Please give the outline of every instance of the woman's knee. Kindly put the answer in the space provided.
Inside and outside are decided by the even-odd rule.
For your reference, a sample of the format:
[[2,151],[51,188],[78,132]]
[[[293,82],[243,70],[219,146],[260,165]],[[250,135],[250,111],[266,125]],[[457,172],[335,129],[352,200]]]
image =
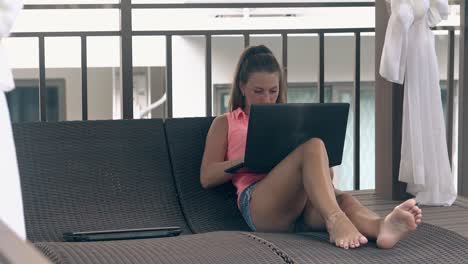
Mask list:
[[315,155],[320,156],[326,155],[325,145],[321,139],[317,138],[311,138],[302,144],[298,147],[291,153],[288,155],[290,162],[295,162],[300,167],[302,167],[305,161],[305,160],[309,159],[311,155]]
[[310,139],[301,145],[302,150],[304,154],[321,155],[326,155],[326,148],[324,142],[319,138],[312,138]]

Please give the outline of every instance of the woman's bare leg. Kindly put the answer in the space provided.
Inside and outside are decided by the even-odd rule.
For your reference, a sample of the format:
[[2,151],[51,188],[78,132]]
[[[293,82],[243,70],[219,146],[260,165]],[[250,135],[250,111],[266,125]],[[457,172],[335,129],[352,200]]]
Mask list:
[[317,209],[323,218],[330,236],[330,240],[338,246],[346,249],[352,244],[357,246],[367,243],[367,239],[360,233],[341,209],[336,199],[334,189],[330,177],[328,158],[323,142],[318,139],[311,139],[295,150],[279,164],[254,188],[251,203],[252,218],[259,231],[285,231],[303,211],[308,200]]
[[[360,202],[349,194],[337,191],[335,196],[340,207],[356,227],[361,234],[370,239],[376,239],[379,233],[381,224],[383,220],[373,212],[361,205]],[[324,230],[326,227],[325,222],[317,209],[313,207],[311,203],[307,203],[306,207],[304,211],[303,222],[301,227],[302,231],[313,231]],[[352,241],[348,247],[352,248],[360,247],[360,243]]]
[[382,218],[378,215],[362,205],[359,201],[350,194],[342,192],[338,192],[337,196],[337,200],[338,200],[342,209],[362,234],[371,239],[376,239],[380,231],[380,227],[382,223]]

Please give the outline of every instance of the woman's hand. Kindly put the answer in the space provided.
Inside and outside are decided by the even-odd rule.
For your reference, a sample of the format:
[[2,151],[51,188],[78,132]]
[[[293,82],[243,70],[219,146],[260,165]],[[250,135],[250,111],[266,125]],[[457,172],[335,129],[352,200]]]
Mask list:
[[230,161],[232,161],[234,165],[233,166],[240,164],[244,162],[244,157],[242,157],[232,160]]

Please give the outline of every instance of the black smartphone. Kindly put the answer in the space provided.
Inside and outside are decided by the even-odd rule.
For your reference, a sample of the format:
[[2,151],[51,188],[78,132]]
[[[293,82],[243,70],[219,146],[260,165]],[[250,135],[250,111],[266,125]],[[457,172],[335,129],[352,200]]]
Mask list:
[[95,231],[73,232],[68,232],[63,234],[63,239],[68,242],[98,241],[115,240],[134,239],[149,238],[168,237],[175,236],[179,235],[182,231],[180,227],[176,226],[172,226],[170,227],[144,228],[138,229],[129,229],[109,230]]

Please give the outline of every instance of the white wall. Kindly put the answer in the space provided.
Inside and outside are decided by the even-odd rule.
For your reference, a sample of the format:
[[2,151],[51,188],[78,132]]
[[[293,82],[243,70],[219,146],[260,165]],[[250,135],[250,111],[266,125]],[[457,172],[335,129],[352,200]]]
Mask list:
[[190,116],[205,116],[205,67],[204,69],[205,52],[204,48],[205,39],[201,37],[174,37],[173,40],[173,98],[173,117]]

